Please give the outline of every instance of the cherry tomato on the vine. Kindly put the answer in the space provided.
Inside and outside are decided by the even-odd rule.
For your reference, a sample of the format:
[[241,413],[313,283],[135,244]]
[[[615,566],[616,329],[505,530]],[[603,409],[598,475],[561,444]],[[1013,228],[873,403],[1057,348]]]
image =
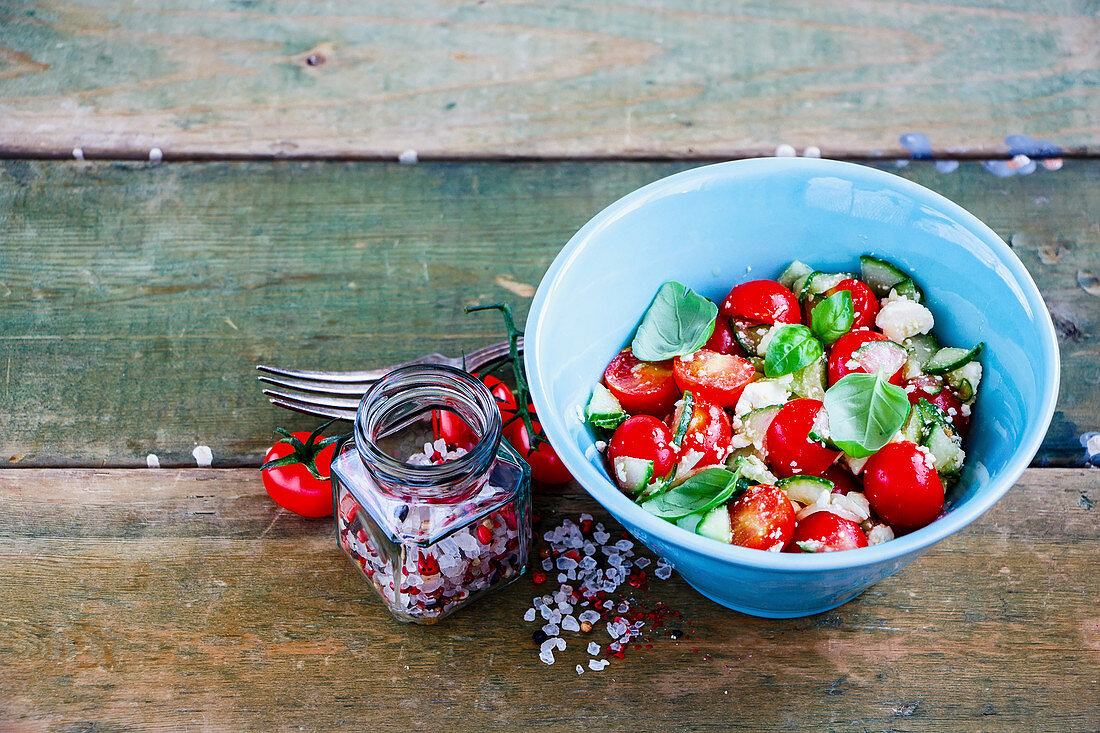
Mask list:
[[798,300],[794,293],[777,282],[770,280],[754,280],[739,285],[733,288],[727,296],[720,309],[720,317],[728,319],[732,317],[758,324],[799,323],[802,318]]
[[[432,411],[432,423],[433,433],[437,439],[442,438],[447,444],[469,451],[478,443],[478,435],[457,414],[444,410]],[[471,375],[481,380],[489,390],[495,400],[503,422],[507,422],[518,411],[516,400],[510,388],[497,378],[490,375],[482,377],[476,373]]]
[[676,453],[671,446],[672,434],[663,422],[653,416],[639,415],[628,419],[616,429],[608,446],[607,456],[612,465],[617,457],[627,457],[653,461],[654,465],[654,478],[660,478],[666,476],[675,464]]
[[[570,481],[572,476],[549,442],[541,442],[533,448],[533,442],[522,419],[517,418],[504,428],[504,436],[508,441],[530,465],[533,479],[548,484],[558,484]],[[536,432],[541,432],[541,425],[534,419],[536,415],[533,407],[530,412],[533,427]]]
[[723,354],[705,349],[702,349],[684,357],[676,357],[673,361],[674,380],[682,391],[691,391],[695,396],[721,407],[731,407],[736,404],[746,385],[754,380],[756,372],[754,365],[748,360],[738,356]]
[[808,434],[813,427],[815,418],[824,405],[821,401],[812,399],[796,399],[788,402],[780,409],[766,431],[763,444],[765,454],[775,474],[781,477],[788,477],[798,474],[819,475],[828,469],[840,454],[819,443],[809,439]]
[[889,443],[868,459],[863,472],[865,495],[875,513],[885,522],[895,527],[908,530],[921,528],[936,519],[944,506],[944,487],[928,452],[911,442]]
[[851,295],[853,303],[854,317],[852,329],[868,328],[873,327],[880,308],[879,302],[869,287],[859,280],[853,279],[847,279],[840,282],[833,288],[827,291],[826,296],[831,296],[842,290],[847,290]]
[[773,485],[761,484],[748,489],[738,500],[729,505],[732,544],[755,549],[778,552],[790,541],[795,529],[796,517],[792,504],[782,490]]
[[[333,511],[333,493],[330,478],[330,465],[336,443],[325,445],[313,458],[314,464],[322,478],[314,477],[304,463],[295,463],[263,469],[261,473],[264,486],[273,501],[280,506],[304,517],[319,518],[331,515]],[[295,447],[291,442],[280,441],[271,447],[265,456],[264,463],[292,456],[296,453]],[[293,437],[304,444],[308,444],[311,432],[294,432]]]
[[794,531],[791,543],[788,547],[789,552],[830,552],[854,549],[868,546],[867,537],[858,523],[827,511],[819,511],[805,517],[799,521]]
[[604,372],[604,382],[629,415],[646,414],[661,417],[666,416],[680,396],[673,374],[672,360],[657,362],[647,362],[636,358],[629,349],[625,349],[613,358]]

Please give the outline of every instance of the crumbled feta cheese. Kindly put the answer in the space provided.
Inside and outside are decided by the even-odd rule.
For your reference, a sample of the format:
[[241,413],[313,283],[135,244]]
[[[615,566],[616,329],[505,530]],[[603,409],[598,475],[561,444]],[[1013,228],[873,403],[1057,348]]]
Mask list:
[[920,304],[905,298],[897,298],[884,303],[876,319],[876,324],[888,338],[898,343],[917,334],[926,334],[933,328],[934,322],[932,314],[927,308]]
[[732,434],[730,445],[731,449],[738,449],[747,447],[753,443],[747,436],[739,433]]
[[876,545],[894,539],[895,535],[891,527],[884,524],[877,524],[867,534],[869,545]]
[[735,414],[739,416],[745,415],[753,410],[773,405],[781,405],[788,401],[790,394],[790,386],[793,380],[792,375],[788,375],[778,379],[766,379],[750,383],[744,389],[734,409]]
[[770,342],[782,327],[788,324],[783,323],[779,323],[774,325],[764,333],[756,349],[757,355],[762,357],[766,355],[767,348]]

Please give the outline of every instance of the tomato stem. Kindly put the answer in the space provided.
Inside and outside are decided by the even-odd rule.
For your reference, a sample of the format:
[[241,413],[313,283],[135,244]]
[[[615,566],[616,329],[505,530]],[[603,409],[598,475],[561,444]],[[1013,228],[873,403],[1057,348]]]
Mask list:
[[297,464],[303,465],[313,477],[319,480],[328,480],[330,476],[321,476],[317,469],[315,461],[318,454],[330,444],[350,438],[352,433],[333,436],[318,441],[321,433],[339,419],[334,418],[315,429],[308,437],[304,443],[283,427],[275,427],[275,433],[283,437],[279,442],[288,443],[294,448],[293,453],[266,462],[261,466],[261,470]]

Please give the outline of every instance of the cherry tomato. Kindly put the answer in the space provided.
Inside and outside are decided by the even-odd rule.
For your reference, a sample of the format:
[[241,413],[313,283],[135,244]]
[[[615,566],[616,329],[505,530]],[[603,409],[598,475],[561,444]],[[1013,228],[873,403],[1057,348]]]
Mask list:
[[733,331],[728,318],[724,317],[720,315],[717,319],[714,331],[709,339],[703,348],[712,351],[722,354],[740,355],[742,351],[733,336]]
[[[848,374],[853,373],[868,373],[867,369],[858,364],[849,364],[852,360],[853,353],[864,344],[875,341],[888,341],[889,337],[877,332],[861,330],[847,333],[835,342],[830,351],[828,362],[829,384],[831,385]],[[887,380],[900,386],[902,377],[903,365]]]
[[968,431],[970,417],[963,414],[962,403],[957,394],[950,386],[946,385],[941,377],[930,375],[921,375],[905,383],[905,387],[910,403],[915,406],[922,398],[941,409],[952,421],[959,434],[965,437]]
[[[537,448],[532,449],[532,441],[522,419],[515,419],[504,429],[504,436],[508,441],[524,458],[531,467],[532,476],[535,480],[548,484],[558,484],[570,481],[572,476],[551,445],[547,442],[540,443]],[[531,409],[532,424],[536,432],[541,432],[541,426],[534,418],[536,413]]]
[[[688,464],[685,468],[692,469],[721,464],[729,454],[732,437],[732,427],[728,414],[720,407],[696,397],[693,401],[693,412],[681,445],[678,458]],[[670,431],[674,434],[680,419],[682,403],[669,418]]]
[[930,523],[941,513],[944,503],[944,488],[927,451],[910,442],[888,443],[868,460],[863,471],[865,495],[877,515],[885,522],[898,528],[908,530],[917,529]]
[[[321,449],[314,458],[316,469],[324,478],[316,479],[304,465],[299,463],[262,470],[262,481],[272,500],[281,507],[305,517],[314,518],[327,517],[333,513],[333,493],[330,478],[330,464],[335,448],[335,442]],[[288,442],[277,442],[266,454],[264,463],[293,454],[296,449]],[[294,432],[293,436],[304,443],[308,441],[310,432]]]
[[674,378],[681,391],[691,391],[697,397],[722,407],[730,407],[735,405],[746,385],[753,381],[756,372],[752,362],[739,356],[727,355],[705,349],[701,349],[685,357],[676,357],[673,361]]
[[720,317],[728,319],[732,317],[757,324],[800,323],[801,315],[798,300],[794,293],[777,282],[769,280],[756,280],[744,283],[733,288],[721,306]]
[[665,424],[655,417],[644,415],[637,415],[629,418],[616,429],[609,444],[607,456],[614,466],[614,459],[621,456],[654,461],[654,477],[665,477],[675,464],[676,453],[671,446],[673,436]]
[[785,404],[778,412],[766,431],[763,443],[765,454],[773,471],[780,477],[789,477],[797,474],[820,475],[834,463],[839,453],[809,439],[808,434],[813,426],[815,418],[823,405],[822,401],[811,399],[796,399]]
[[851,520],[826,511],[819,511],[806,517],[797,523],[789,549],[792,552],[830,552],[854,549],[868,546],[867,538],[859,524]]
[[680,396],[673,374],[672,360],[657,362],[646,362],[635,358],[629,349],[625,349],[613,358],[604,373],[604,380],[612,394],[617,398],[625,411],[631,415],[646,414],[661,417],[666,416]]
[[[432,426],[435,437],[444,439],[447,444],[470,451],[479,442],[476,433],[455,413],[443,410],[432,411]],[[490,375],[482,377],[475,373],[471,375],[480,378],[495,399],[503,421],[507,422],[518,410],[516,401],[511,389],[500,380]]]
[[761,484],[748,489],[738,500],[729,506],[732,544],[755,549],[778,552],[791,540],[795,529],[796,517],[792,504],[783,491],[773,485]]
[[852,329],[868,328],[873,327],[880,308],[879,302],[869,287],[859,280],[853,279],[845,279],[833,288],[827,291],[826,296],[831,296],[840,291],[845,290],[850,292],[853,303],[854,317]]
[[858,492],[862,492],[862,486],[858,479],[845,469],[835,464],[824,471],[820,476],[834,483],[833,493],[846,494],[853,491]]

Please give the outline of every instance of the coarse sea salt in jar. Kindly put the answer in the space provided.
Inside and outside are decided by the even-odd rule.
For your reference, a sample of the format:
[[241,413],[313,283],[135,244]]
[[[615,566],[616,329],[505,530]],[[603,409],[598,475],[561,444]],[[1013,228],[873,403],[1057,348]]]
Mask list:
[[[336,533],[340,548],[371,584],[396,619],[430,625],[490,591],[517,579],[525,571],[531,537],[530,468],[501,436],[502,422],[494,397],[481,382],[460,370],[432,364],[399,368],[375,383],[364,397],[358,409],[352,438],[343,444],[332,461]],[[449,411],[466,423],[480,439],[469,451],[434,439],[429,426],[433,411]]]

